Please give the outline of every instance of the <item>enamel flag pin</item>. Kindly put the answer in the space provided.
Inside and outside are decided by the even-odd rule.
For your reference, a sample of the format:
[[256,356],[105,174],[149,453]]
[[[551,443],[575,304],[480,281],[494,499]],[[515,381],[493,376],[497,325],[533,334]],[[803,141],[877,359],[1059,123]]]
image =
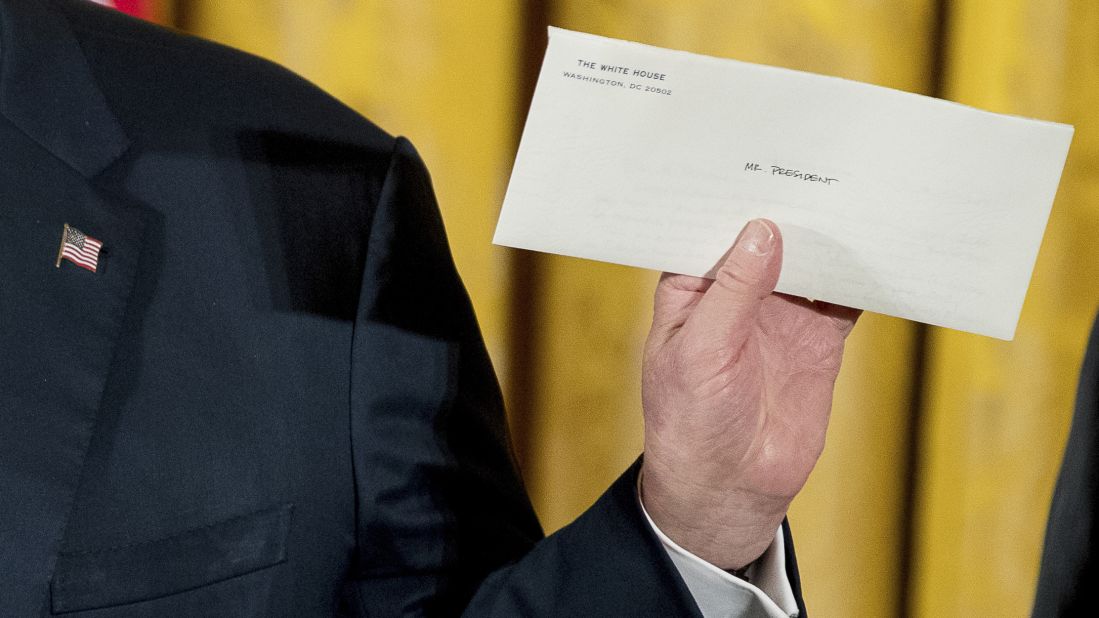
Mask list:
[[64,226],[61,241],[55,266],[59,269],[63,259],[66,259],[78,266],[94,273],[97,269],[102,242],[85,234],[79,230],[66,224]]

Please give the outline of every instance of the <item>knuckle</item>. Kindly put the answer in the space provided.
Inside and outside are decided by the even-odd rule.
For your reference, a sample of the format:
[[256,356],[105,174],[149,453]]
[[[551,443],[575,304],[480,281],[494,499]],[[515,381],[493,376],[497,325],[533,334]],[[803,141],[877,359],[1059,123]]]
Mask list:
[[804,332],[800,338],[800,345],[796,346],[799,364],[807,368],[825,372],[838,371],[842,356],[844,345],[843,339],[835,336],[833,332],[822,333],[818,332]]
[[728,261],[720,268],[715,279],[715,284],[727,291],[736,294],[743,294],[756,291],[760,287],[761,277],[761,269],[754,265],[747,265],[732,261]]

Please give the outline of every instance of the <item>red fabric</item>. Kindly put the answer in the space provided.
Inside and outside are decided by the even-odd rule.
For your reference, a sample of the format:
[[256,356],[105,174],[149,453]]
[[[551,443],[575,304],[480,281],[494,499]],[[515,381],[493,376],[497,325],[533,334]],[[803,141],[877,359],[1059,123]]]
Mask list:
[[152,17],[152,0],[114,0],[113,4],[118,9],[134,16],[148,18]]

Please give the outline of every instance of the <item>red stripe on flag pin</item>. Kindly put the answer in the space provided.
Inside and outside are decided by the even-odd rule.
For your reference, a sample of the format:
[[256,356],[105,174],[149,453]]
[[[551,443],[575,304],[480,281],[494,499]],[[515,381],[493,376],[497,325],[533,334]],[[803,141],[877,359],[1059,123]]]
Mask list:
[[90,237],[79,230],[70,226],[66,223],[64,227],[60,246],[55,266],[60,268],[62,260],[66,259],[78,266],[94,273],[97,269],[99,257],[103,244],[100,240]]

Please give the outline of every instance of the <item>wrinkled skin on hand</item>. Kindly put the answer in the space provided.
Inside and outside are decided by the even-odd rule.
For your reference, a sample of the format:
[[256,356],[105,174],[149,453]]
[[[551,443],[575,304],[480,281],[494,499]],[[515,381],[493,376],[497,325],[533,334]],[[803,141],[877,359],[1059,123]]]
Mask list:
[[782,240],[777,225],[758,219],[745,226],[714,280],[665,273],[656,289],[654,320],[645,349],[642,390],[645,419],[645,450],[642,481],[642,502],[659,528],[680,546],[723,569],[739,569],[754,561],[769,547],[793,497],[802,489],[823,448],[834,388],[846,339],[859,315],[857,310],[774,293],[782,263]]

